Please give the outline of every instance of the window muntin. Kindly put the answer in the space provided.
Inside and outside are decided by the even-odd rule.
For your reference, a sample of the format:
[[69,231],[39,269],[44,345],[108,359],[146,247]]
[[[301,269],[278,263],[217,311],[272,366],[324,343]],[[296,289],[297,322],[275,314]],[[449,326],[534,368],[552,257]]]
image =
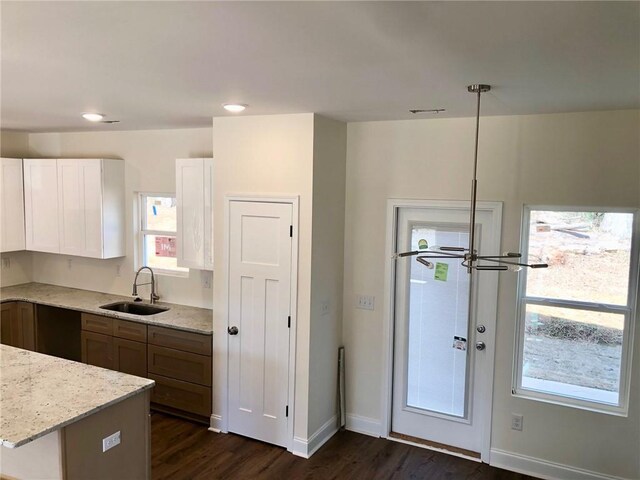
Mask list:
[[524,271],[520,280],[518,342],[518,352],[514,391],[518,395],[614,413],[625,413],[629,387],[630,353],[638,273],[637,230],[636,211],[620,211],[569,209],[559,209],[551,207],[525,208],[522,251],[526,253],[526,260],[547,262],[550,268]]
[[163,273],[183,275],[189,272],[189,268],[177,267],[176,246],[177,212],[175,194],[163,194],[139,193],[140,215],[139,266],[148,266],[158,273]]

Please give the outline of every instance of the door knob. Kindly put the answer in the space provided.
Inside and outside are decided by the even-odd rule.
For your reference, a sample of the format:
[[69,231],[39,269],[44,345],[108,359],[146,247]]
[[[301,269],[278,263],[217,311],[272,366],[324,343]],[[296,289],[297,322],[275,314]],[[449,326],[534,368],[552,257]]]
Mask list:
[[485,333],[486,329],[487,328],[483,325],[478,325],[477,328],[476,327],[478,333]]
[[228,328],[228,331],[229,335],[237,335],[238,333],[238,328],[236,326],[232,326]]
[[478,351],[480,351],[485,350],[486,346],[484,342],[480,341],[478,342],[476,342],[475,346]]

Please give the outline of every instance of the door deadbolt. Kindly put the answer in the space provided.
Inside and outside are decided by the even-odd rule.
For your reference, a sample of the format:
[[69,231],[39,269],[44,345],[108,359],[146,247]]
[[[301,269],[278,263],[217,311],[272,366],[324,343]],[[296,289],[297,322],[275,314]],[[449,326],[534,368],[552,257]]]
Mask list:
[[480,341],[478,342],[476,342],[475,346],[478,351],[482,351],[485,350],[486,346],[484,342]]
[[232,326],[228,328],[228,334],[231,335],[237,335],[239,330],[238,329],[236,326]]
[[487,328],[483,325],[478,325],[477,328],[476,327],[478,333],[485,333],[486,329]]

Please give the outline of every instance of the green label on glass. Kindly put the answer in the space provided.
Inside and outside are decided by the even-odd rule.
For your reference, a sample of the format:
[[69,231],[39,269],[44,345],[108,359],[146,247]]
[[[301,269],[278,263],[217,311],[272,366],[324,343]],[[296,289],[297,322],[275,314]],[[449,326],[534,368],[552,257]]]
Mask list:
[[420,239],[418,242],[418,248],[422,250],[422,249],[426,249],[428,248],[428,244],[427,240],[423,239]]
[[443,281],[447,281],[448,271],[448,264],[444,263],[437,262],[436,265],[435,270],[435,274],[434,276],[435,280]]

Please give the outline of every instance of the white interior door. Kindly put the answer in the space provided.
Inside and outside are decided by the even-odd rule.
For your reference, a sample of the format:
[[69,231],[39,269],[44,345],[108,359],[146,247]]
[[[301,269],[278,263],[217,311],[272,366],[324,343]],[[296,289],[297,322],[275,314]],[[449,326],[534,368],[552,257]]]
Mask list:
[[277,203],[238,201],[230,201],[229,211],[229,431],[281,446],[287,446],[289,342],[289,322],[291,298],[292,239],[289,232],[292,222],[293,206],[288,203]]
[[[395,319],[392,418],[392,432],[448,446],[452,450],[480,458],[481,453],[488,453],[489,444],[497,288],[497,272],[484,272],[469,275],[458,259],[435,259],[429,268],[416,261],[414,256],[397,260],[395,282]],[[468,207],[435,206],[422,208],[408,207],[398,209],[396,229],[397,252],[417,250],[424,239],[429,245],[467,247],[469,242]],[[500,234],[499,204],[496,211],[480,209],[476,218],[478,237],[476,248],[484,254],[498,254]],[[476,342],[482,342],[482,350],[476,350]]]

